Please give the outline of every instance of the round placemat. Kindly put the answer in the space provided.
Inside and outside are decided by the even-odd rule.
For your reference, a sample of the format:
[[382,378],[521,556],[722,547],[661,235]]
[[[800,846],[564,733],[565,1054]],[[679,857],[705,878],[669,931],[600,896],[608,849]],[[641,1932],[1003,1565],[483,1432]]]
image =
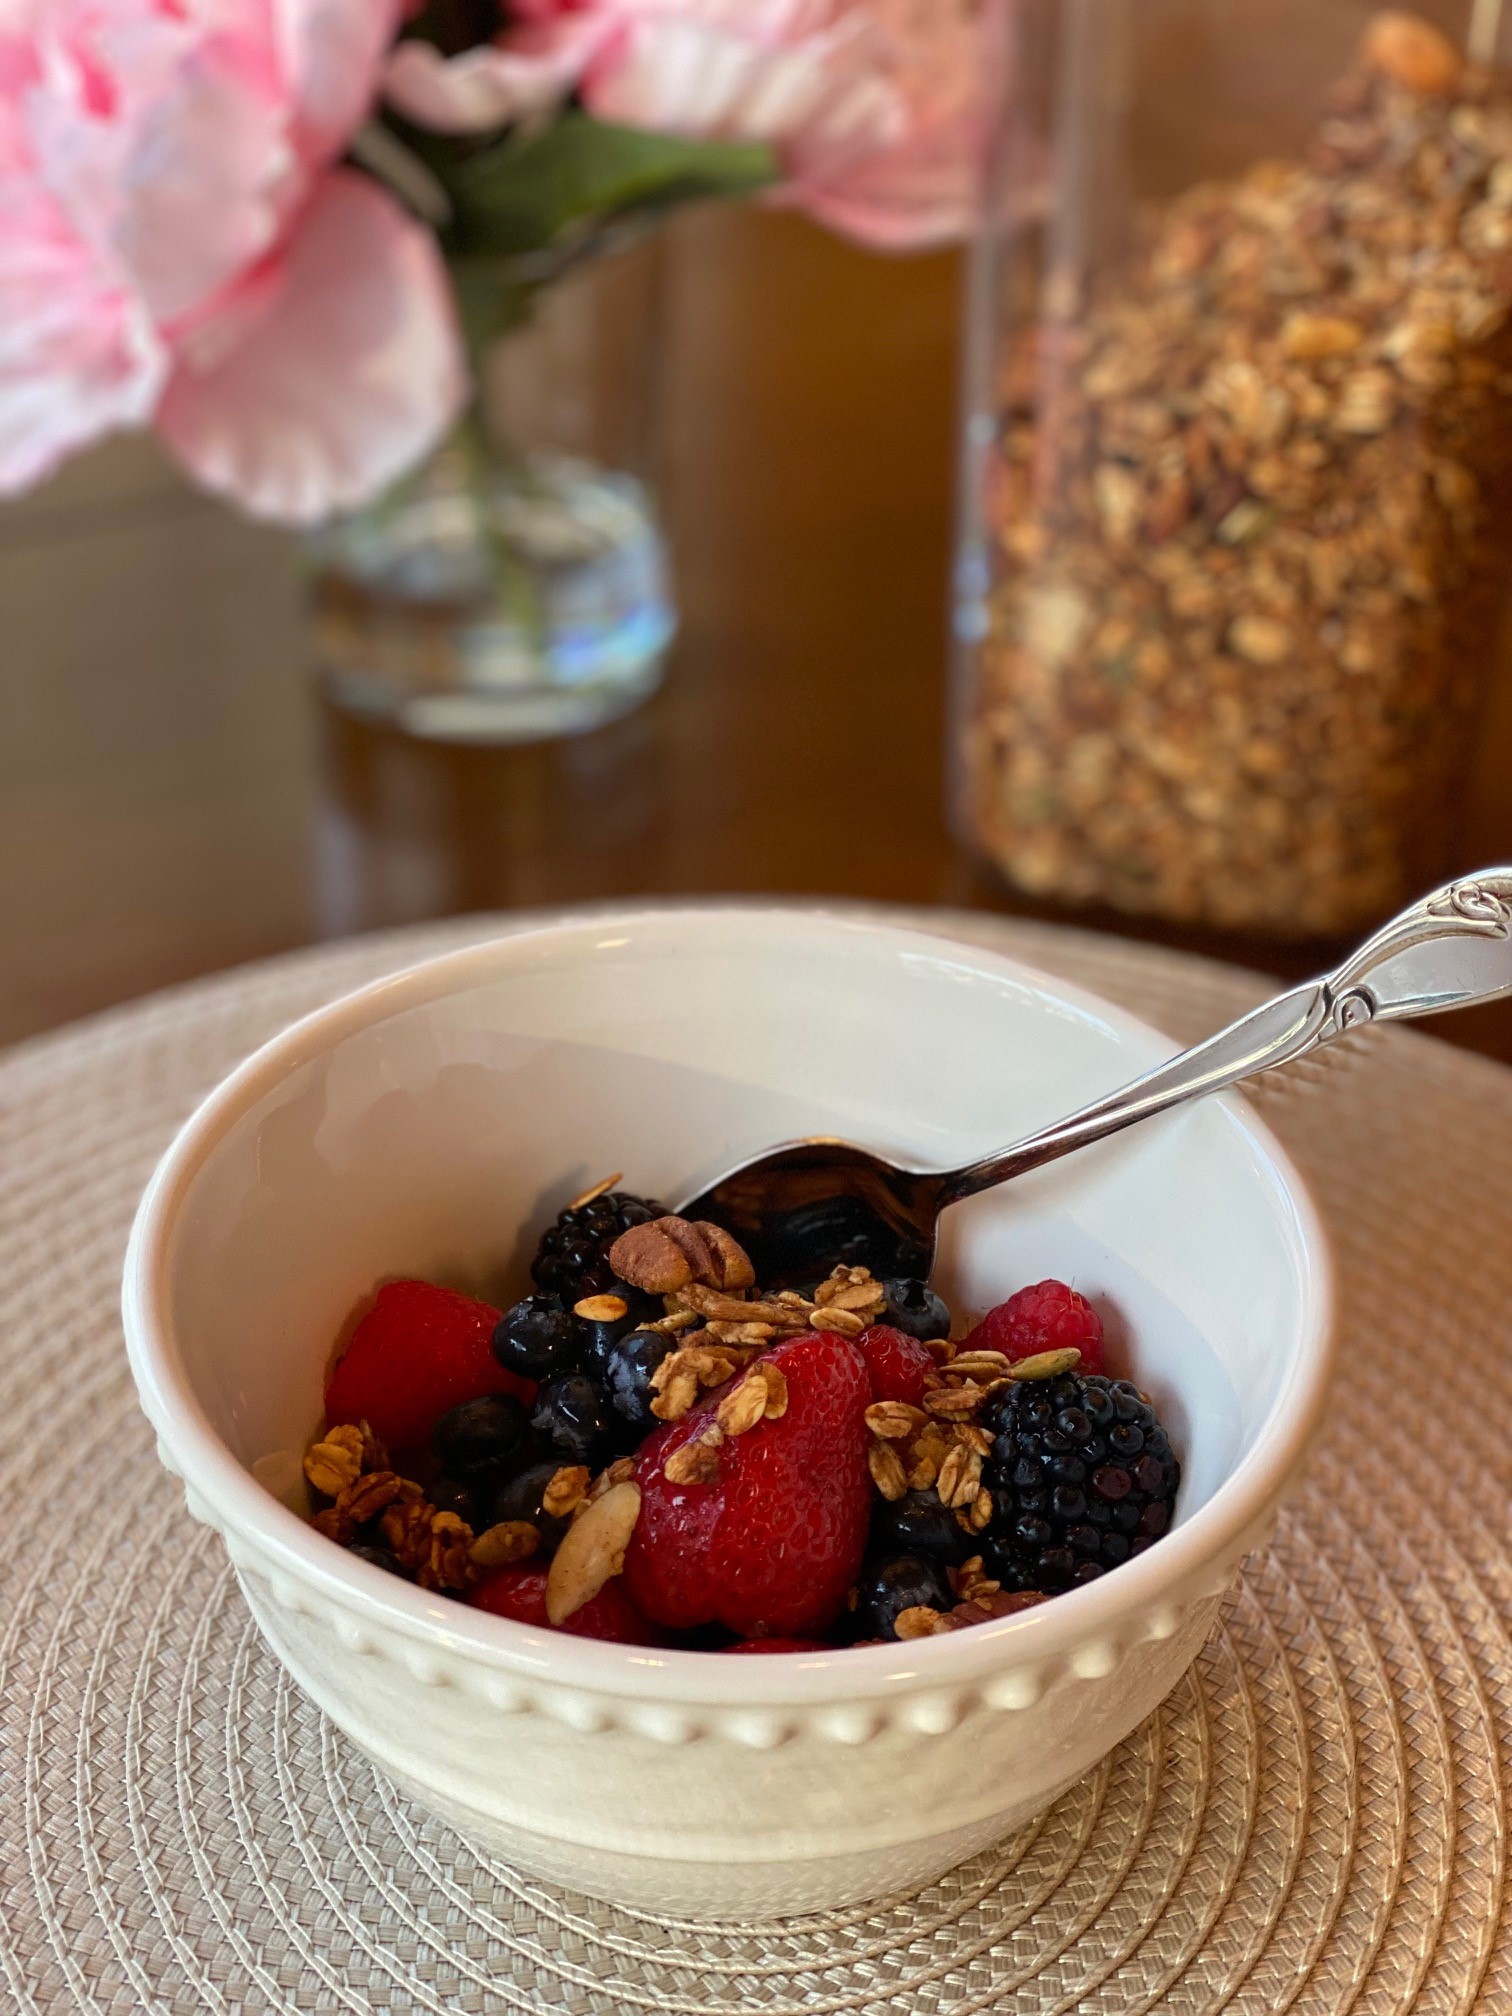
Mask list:
[[[389,1787],[292,1686],[253,1629],[217,1540],[189,1521],[134,1404],[115,1309],[129,1216],[155,1159],[195,1100],[240,1056],[299,1012],[418,957],[530,921],[470,919],[300,954],[154,998],[0,1057],[0,1970],[24,2010],[533,2012],[965,2015],[973,2011],[1359,2012],[1505,2010],[1512,1995],[1512,1914],[1506,1907],[1504,1801],[1512,1723],[1509,1407],[1512,1403],[1512,1073],[1413,1033],[1384,1033],[1306,1086],[1263,1089],[1260,1102],[1315,1185],[1342,1263],[1342,1369],[1329,1432],[1269,1551],[1252,1558],[1203,1655],[1160,1712],[1045,1814],[919,1895],[817,1918],[716,1928],[618,1910],[543,1886],[473,1852]],[[1261,991],[1254,977],[1144,947],[1000,919],[906,913],[902,919],[1013,953],[1120,1001],[1186,1040],[1217,1026]]]

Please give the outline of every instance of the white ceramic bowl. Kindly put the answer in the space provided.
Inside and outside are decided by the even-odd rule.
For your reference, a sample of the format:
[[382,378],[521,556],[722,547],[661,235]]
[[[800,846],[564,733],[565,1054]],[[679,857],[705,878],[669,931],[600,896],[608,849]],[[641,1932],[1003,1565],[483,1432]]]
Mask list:
[[298,1683],[389,1776],[471,1838],[536,1874],[631,1905],[734,1918],[836,1906],[927,1881],[1045,1804],[1151,1712],[1196,1654],[1243,1554],[1264,1539],[1321,1410],[1329,1358],[1330,1280],[1324,1239],[1302,1183],[1268,1131],[1234,1098],[1193,1107],[961,1207],[948,1217],[939,1280],[956,1308],[980,1309],[1028,1280],[1064,1275],[1115,1312],[1126,1366],[1155,1394],[1185,1463],[1177,1521],[1161,1543],[1104,1580],[1020,1616],[928,1641],[760,1660],[622,1647],[527,1629],[404,1585],[338,1551],[254,1481],[254,1460],[302,1446],[319,1419],[323,1366],[343,1319],[381,1277],[410,1272],[469,1284],[522,1257],[558,1205],[609,1169],[635,1188],[676,1198],[747,1152],[798,1133],[836,1133],[927,1164],[974,1158],[1171,1053],[1168,1040],[1093,997],[987,953],[863,922],[754,910],[693,910],[554,924],[432,961],[307,1017],[253,1056],[204,1103],[166,1155],[142,1203],[127,1259],[124,1306],[132,1367],[165,1464],[184,1479],[189,1510],[222,1533],[255,1618]]

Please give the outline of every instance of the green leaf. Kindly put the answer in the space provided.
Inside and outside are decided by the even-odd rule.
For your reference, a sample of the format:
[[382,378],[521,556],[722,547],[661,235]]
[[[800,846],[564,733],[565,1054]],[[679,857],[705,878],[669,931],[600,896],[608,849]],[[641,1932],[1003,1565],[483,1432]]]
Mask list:
[[485,150],[437,166],[456,210],[447,238],[454,253],[514,256],[551,247],[614,219],[657,212],[688,201],[746,196],[776,180],[777,168],[770,150],[762,145],[696,141],[606,124],[574,110],[546,129],[523,138],[511,136]]

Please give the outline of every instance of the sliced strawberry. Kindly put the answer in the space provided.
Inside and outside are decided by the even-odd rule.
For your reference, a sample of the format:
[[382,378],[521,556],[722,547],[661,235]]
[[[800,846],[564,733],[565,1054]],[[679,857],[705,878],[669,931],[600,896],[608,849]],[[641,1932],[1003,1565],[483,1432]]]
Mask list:
[[502,1568],[484,1577],[467,1597],[470,1604],[495,1615],[542,1628],[557,1628],[569,1635],[640,1645],[663,1644],[663,1634],[638,1613],[617,1579],[612,1580],[559,1627],[549,1626],[545,1600],[547,1569],[516,1566]]
[[491,1340],[501,1312],[482,1301],[418,1280],[400,1280],[381,1287],[332,1374],[326,1392],[327,1424],[367,1421],[393,1452],[422,1448],[440,1416],[454,1406],[485,1394],[509,1393],[528,1405],[535,1399],[534,1383],[502,1368],[493,1356]]
[[643,1443],[635,1472],[642,1494],[640,1515],[626,1555],[624,1577],[629,1595],[646,1615],[673,1629],[718,1622],[746,1637],[809,1635],[822,1630],[838,1612],[859,1569],[866,1541],[870,1502],[865,1412],[872,1395],[864,1361],[852,1343],[833,1334],[816,1332],[776,1346],[761,1362],[781,1373],[786,1391],[785,1412],[718,1442],[717,1475],[707,1482],[674,1482],[666,1476],[665,1463],[688,1443],[714,1427],[715,1396]]
[[1051,1350],[1076,1347],[1081,1353],[1080,1373],[1099,1374],[1104,1370],[1102,1320],[1089,1300],[1060,1280],[1050,1279],[1022,1289],[987,1314],[962,1348],[994,1349],[1013,1362]]
[[833,1649],[823,1640],[793,1637],[769,1637],[758,1639],[749,1639],[725,1648],[726,1652],[733,1654],[796,1653],[819,1652]]
[[922,1407],[926,1389],[924,1381],[935,1370],[935,1362],[923,1343],[888,1325],[875,1323],[856,1339],[857,1346],[866,1362],[870,1379],[872,1396],[875,1401],[898,1401]]

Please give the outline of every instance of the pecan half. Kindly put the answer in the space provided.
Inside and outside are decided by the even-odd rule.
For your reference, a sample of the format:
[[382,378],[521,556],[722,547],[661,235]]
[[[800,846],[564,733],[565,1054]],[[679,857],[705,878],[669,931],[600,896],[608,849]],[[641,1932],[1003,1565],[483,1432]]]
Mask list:
[[697,1283],[726,1293],[751,1287],[755,1278],[751,1260],[729,1233],[711,1223],[668,1216],[626,1230],[610,1248],[609,1263],[617,1277],[646,1293],[664,1295]]

